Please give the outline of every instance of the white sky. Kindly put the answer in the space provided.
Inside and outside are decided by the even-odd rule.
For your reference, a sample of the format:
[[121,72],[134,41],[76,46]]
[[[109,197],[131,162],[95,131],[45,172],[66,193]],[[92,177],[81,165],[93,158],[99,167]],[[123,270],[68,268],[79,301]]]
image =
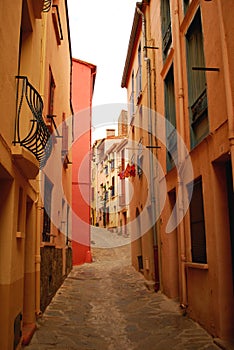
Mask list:
[[[94,125],[96,129],[102,124],[111,123],[116,122],[123,105],[115,105],[119,103],[127,104],[127,98],[126,89],[121,87],[121,82],[127,51],[132,25],[136,1],[134,0],[103,0],[99,1],[95,0],[68,0],[69,17],[73,57],[89,62],[97,66],[97,72],[93,98],[93,105]],[[107,109],[109,116],[104,118],[95,117],[96,107],[105,104],[115,104],[113,109],[109,105]],[[96,124],[99,119],[99,125]],[[102,133],[102,137],[106,137]]]

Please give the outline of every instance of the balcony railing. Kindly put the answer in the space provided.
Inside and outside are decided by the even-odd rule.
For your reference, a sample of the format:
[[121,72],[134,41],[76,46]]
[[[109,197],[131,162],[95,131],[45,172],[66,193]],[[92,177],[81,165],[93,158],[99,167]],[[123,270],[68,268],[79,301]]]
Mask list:
[[52,4],[52,0],[44,0],[43,10],[41,11],[45,12],[49,12],[51,8]]
[[30,84],[26,76],[17,76],[17,106],[15,126],[15,134],[13,143],[14,145],[19,144],[25,148],[33,154],[40,163],[40,168],[43,168],[45,164],[51,153],[52,147],[52,140],[50,132],[45,124],[42,116],[43,104],[42,98],[35,88]]
[[200,121],[201,121],[203,117],[207,115],[208,104],[207,99],[207,93],[206,89],[205,89],[196,100],[191,107],[192,115],[192,126],[196,125]]
[[163,50],[164,58],[166,57],[169,49],[172,42],[172,35],[171,26],[171,22],[169,22],[166,30],[163,34]]
[[137,100],[139,100],[142,92],[142,68],[143,67],[139,66],[137,71],[136,78],[136,94]]

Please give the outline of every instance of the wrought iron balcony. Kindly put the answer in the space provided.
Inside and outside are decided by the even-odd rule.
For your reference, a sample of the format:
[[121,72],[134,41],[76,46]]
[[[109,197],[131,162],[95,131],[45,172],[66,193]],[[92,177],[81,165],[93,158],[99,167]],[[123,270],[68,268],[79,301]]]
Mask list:
[[15,145],[19,144],[21,146],[25,148],[33,154],[39,162],[41,168],[43,168],[45,164],[51,153],[52,147],[52,140],[51,135],[42,117],[43,103],[42,99],[40,95],[37,91],[29,82],[27,76],[17,76],[17,105],[15,127],[15,132],[13,144]]
[[196,100],[191,107],[192,115],[192,126],[194,126],[201,121],[203,117],[205,117],[207,114],[208,104],[207,97],[207,93],[206,89],[205,89]]
[[43,10],[41,11],[45,12],[49,12],[51,8],[52,4],[52,0],[44,0]]
[[163,34],[163,50],[164,58],[166,57],[169,49],[172,42],[172,35],[171,26],[171,22],[169,22],[167,28]]

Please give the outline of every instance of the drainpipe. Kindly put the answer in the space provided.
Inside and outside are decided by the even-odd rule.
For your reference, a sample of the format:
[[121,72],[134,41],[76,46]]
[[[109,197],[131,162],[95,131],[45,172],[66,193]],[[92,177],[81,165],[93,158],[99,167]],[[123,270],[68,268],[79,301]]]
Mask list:
[[40,61],[40,65],[39,90],[42,97],[43,98],[44,98],[45,80],[45,66],[46,48],[46,44],[47,26],[47,14],[43,13],[42,14],[42,22],[41,27],[42,27],[41,46]]
[[[40,194],[38,191],[37,195],[37,199],[35,203],[36,205],[36,242],[35,253],[35,313],[37,318],[41,315],[40,304],[40,267],[41,263],[40,246],[40,237],[41,231],[40,233],[41,212],[42,204]],[[40,189],[40,175],[39,173],[38,186]]]
[[[226,38],[224,24],[224,18],[222,12],[222,5],[220,0],[217,1],[218,10],[218,14],[220,26],[221,46],[223,62],[224,79],[225,89],[226,103],[227,107],[228,129],[228,135],[230,147],[231,158],[232,170],[233,175],[234,173],[234,119],[233,102],[232,89],[230,79],[230,73],[229,68],[231,64],[230,63],[228,58],[228,54]],[[234,187],[234,175],[233,177],[233,189]]]
[[156,225],[155,201],[154,175],[153,162],[153,154],[151,150],[151,146],[153,145],[152,138],[153,140],[152,133],[152,119],[151,110],[152,106],[151,95],[151,63],[150,59],[147,55],[147,50],[146,45],[147,47],[146,30],[146,22],[144,13],[136,6],[137,12],[142,16],[142,29],[143,41],[144,59],[146,63],[147,67],[147,96],[148,102],[147,100],[148,108],[148,140],[150,148],[149,152],[150,174],[150,186],[151,190],[150,192],[151,206],[152,226],[153,234],[154,254],[155,276],[155,289],[156,293],[160,288],[159,275],[159,266],[158,247],[158,243]]
[[[184,93],[182,75],[181,47],[180,44],[180,33],[179,10],[179,5],[177,0],[177,7],[175,10],[175,36],[176,48],[175,53],[177,60],[178,95],[179,109],[179,121],[180,135],[183,140],[185,140],[184,119]],[[186,252],[185,235],[184,218],[178,227],[180,239],[180,262],[181,266],[180,270],[181,278],[181,306],[186,309],[187,306],[187,292],[186,269],[185,265],[186,259]],[[178,210],[184,212],[184,196],[183,183],[180,177],[180,174],[178,174]],[[185,157],[184,151],[184,147],[179,145],[178,153],[180,165],[184,161]]]
[[[41,213],[42,203],[40,193],[40,189],[41,175],[40,170],[37,179],[37,200],[35,201],[36,209],[36,229],[35,252],[35,311],[36,317],[40,317],[42,313],[40,309],[40,276],[41,256],[40,252],[41,238],[40,240],[41,234]],[[43,99],[44,96],[45,78],[45,67],[46,45],[47,23],[47,14],[42,13],[42,30],[41,47],[40,62],[40,66],[39,89],[40,93]]]

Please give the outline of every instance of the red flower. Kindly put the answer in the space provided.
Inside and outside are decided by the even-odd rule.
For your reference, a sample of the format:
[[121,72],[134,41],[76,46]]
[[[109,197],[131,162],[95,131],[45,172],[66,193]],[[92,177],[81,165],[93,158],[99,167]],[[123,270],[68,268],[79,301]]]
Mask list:
[[118,173],[118,177],[119,176],[121,180],[125,178],[124,171],[122,171]]
[[131,167],[130,174],[130,176],[135,177],[136,173],[135,165],[134,163]]
[[128,163],[126,168],[124,172],[125,177],[128,177],[126,178],[130,177],[131,166],[128,164],[130,163]]
[[130,165],[129,163],[128,163],[125,170],[119,172],[118,175],[119,176],[121,180],[129,177],[135,177],[136,173],[136,171],[135,164]]

